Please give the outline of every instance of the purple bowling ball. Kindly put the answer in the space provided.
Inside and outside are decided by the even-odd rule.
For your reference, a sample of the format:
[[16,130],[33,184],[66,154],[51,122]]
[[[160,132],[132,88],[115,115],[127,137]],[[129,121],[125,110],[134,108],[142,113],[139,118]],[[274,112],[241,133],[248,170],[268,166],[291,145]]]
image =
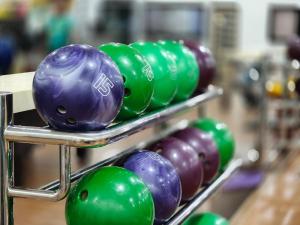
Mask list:
[[39,113],[45,122],[49,124],[53,129],[72,131],[90,131],[102,129],[111,123],[118,113],[123,100],[124,90],[124,86],[122,77],[117,67],[109,57],[94,47],[87,45],[74,44],[59,49],[49,54],[39,65],[35,74],[33,82],[33,96],[36,108]]
[[295,60],[293,59],[300,61],[300,37],[294,36],[290,38],[289,39],[287,43],[287,57],[291,60]]
[[210,182],[217,174],[219,167],[220,162],[219,155],[217,148],[215,144],[211,135],[203,132],[195,128],[188,128],[181,130],[173,134],[173,136],[187,143],[192,146],[195,151],[197,152],[200,159],[203,160],[204,166],[204,178],[203,183],[206,184]]
[[158,154],[154,152],[144,151],[140,151],[130,156],[122,163],[125,169],[132,171],[140,177],[143,182],[147,185],[151,192],[154,200],[155,210],[155,215],[156,223],[162,222],[170,218],[176,210],[179,205],[181,198],[181,186],[180,179],[174,167],[169,161]]
[[183,202],[190,200],[196,193],[202,184],[203,180],[203,164],[195,151],[191,146],[184,142],[176,138],[172,137],[167,138],[162,140],[158,143],[152,146],[151,149],[156,150],[160,154],[171,162],[176,169],[181,181],[182,191],[182,198]]
[[297,80],[296,78],[295,85],[295,90],[299,98],[300,96],[300,78],[298,78]]
[[196,57],[199,68],[199,80],[197,88],[194,94],[199,94],[203,92],[204,92],[207,87],[213,80],[215,76],[216,72],[216,65],[215,60],[212,55],[209,49],[202,45],[197,44],[196,42],[190,41],[183,41],[184,45],[192,51]]
[[13,39],[3,36],[1,37],[0,35],[0,76],[9,73],[12,65],[15,53],[15,47]]

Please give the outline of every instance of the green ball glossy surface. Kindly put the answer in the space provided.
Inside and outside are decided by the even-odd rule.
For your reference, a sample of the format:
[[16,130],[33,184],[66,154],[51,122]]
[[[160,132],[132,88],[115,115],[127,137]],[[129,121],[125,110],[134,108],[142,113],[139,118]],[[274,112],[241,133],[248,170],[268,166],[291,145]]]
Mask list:
[[193,215],[184,222],[183,225],[229,225],[229,222],[224,218],[216,214],[208,212],[208,213],[197,214]]
[[179,42],[168,40],[163,41],[159,41],[158,44],[168,52],[171,58],[175,61],[176,65],[177,77],[178,87],[177,92],[174,98],[174,102],[182,101],[188,99],[192,95],[196,88],[198,83],[199,77],[199,70],[197,62],[195,57],[191,51]]
[[177,91],[177,75],[172,69],[172,65],[170,65],[172,59],[168,59],[165,50],[155,43],[151,42],[137,42],[129,45],[139,51],[149,63],[152,69],[154,78],[154,91],[149,108],[151,110],[166,106],[173,100]]
[[212,119],[207,118],[203,118],[196,121],[195,120],[194,127],[195,127],[203,131],[210,133],[213,137],[217,146],[217,148],[220,154],[221,164],[220,168],[221,170],[225,169],[228,164],[233,157],[234,157],[235,147],[235,142],[232,134],[228,128],[224,123],[220,123]]
[[81,225],[85,224],[98,225],[152,225],[154,218],[154,203],[150,191],[146,186],[134,173],[119,167],[104,167],[82,178],[72,189],[67,200],[65,210],[66,220],[68,225]]
[[125,94],[123,104],[119,113],[117,117],[118,120],[126,120],[137,116],[144,112],[149,105],[153,94],[154,83],[152,70],[150,66],[143,56],[135,49],[129,46],[122,44],[112,43],[108,43],[110,44],[105,44],[98,47],[98,49],[108,54],[117,65],[124,79],[125,90]]

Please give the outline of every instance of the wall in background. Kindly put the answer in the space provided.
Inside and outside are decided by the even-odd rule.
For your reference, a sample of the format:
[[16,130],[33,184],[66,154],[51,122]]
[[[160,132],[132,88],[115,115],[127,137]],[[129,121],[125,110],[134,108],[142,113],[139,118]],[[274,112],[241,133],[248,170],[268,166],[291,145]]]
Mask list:
[[[271,5],[277,5],[296,6],[300,8],[300,0],[230,0],[218,0],[217,2],[236,2],[239,6],[240,10],[239,33],[239,50],[244,53],[249,54],[257,54],[264,53],[267,51],[284,51],[285,47],[284,44],[275,44],[270,42],[267,36],[268,28],[268,17],[269,9]],[[207,3],[212,2],[209,0],[202,0]]]
[[285,46],[283,44],[279,45],[275,45],[271,43],[268,39],[267,35],[268,23],[268,10],[271,4],[295,5],[300,7],[300,0],[250,0],[252,1],[246,0],[240,0],[239,3],[241,8],[241,12],[240,35],[241,33],[240,46],[242,51],[250,52],[253,51],[265,51],[271,48],[281,49]]

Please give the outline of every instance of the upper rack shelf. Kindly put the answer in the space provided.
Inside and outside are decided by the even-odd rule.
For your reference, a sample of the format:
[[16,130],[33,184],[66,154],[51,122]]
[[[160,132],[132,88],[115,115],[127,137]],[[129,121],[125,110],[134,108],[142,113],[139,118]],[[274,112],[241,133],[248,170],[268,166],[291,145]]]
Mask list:
[[20,142],[29,143],[44,144],[65,145],[75,147],[80,147],[100,145],[103,146],[112,143],[157,123],[168,120],[169,118],[178,113],[197,106],[204,102],[217,97],[223,94],[223,89],[215,86],[210,85],[207,91],[204,93],[187,100],[153,112],[148,113],[136,119],[131,120],[113,125],[103,130],[99,131],[80,133],[65,132],[53,130],[47,127],[45,128],[40,127],[20,126],[14,125],[8,126],[4,133],[6,140]]

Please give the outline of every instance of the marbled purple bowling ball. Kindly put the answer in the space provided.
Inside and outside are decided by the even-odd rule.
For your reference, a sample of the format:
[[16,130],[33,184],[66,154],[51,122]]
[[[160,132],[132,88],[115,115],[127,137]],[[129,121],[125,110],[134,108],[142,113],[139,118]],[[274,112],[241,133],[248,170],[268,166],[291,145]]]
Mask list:
[[109,57],[94,47],[87,45],[74,44],[58,49],[47,56],[38,67],[33,80],[33,96],[36,108],[41,116],[52,128],[60,130],[79,131],[89,131],[102,129],[111,123],[118,113],[123,100],[124,88],[123,80],[117,67]]
[[208,48],[202,45],[192,41],[183,41],[184,45],[192,51],[196,57],[199,68],[199,79],[197,88],[194,94],[198,94],[202,93],[213,80],[215,78],[216,70],[216,65],[215,60],[212,54]]
[[140,151],[130,156],[122,163],[125,169],[132,171],[140,177],[143,182],[147,185],[151,192],[154,200],[155,210],[155,218],[157,224],[162,222],[166,220],[172,216],[176,209],[179,205],[181,198],[181,186],[180,179],[174,167],[169,161],[158,154],[154,152],[144,151]]
[[190,200],[196,193],[202,184],[203,180],[203,162],[199,158],[197,154],[193,148],[188,144],[174,137],[168,137],[150,147],[156,151],[164,157],[169,160],[176,169],[181,181],[182,191],[182,198],[183,202]]
[[292,60],[295,60],[293,59],[300,61],[300,37],[294,36],[290,38],[289,37],[287,44],[287,57]]
[[217,174],[219,167],[220,162],[219,155],[216,145],[211,135],[200,131],[199,129],[193,128],[186,128],[184,129],[179,131],[173,134],[174,137],[178,138],[192,146],[194,150],[198,153],[199,158],[204,162],[204,178],[203,183],[206,184],[210,182]]

